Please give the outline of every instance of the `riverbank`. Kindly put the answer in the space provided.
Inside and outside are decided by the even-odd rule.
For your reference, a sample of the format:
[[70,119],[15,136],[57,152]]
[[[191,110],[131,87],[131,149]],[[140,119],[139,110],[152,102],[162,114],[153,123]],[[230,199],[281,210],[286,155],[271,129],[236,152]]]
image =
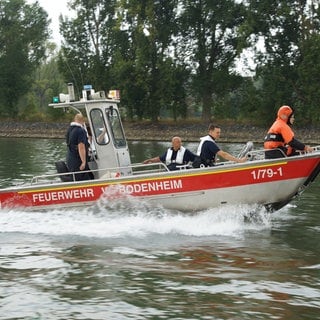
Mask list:
[[[161,141],[167,141],[176,135],[182,137],[183,141],[195,142],[199,141],[199,138],[207,133],[207,124],[197,123],[190,123],[186,122],[182,123],[166,122],[153,123],[149,122],[123,122],[124,128],[128,140]],[[63,139],[69,124],[68,123],[16,122],[11,121],[7,122],[0,121],[0,137],[45,138],[52,138]],[[230,123],[229,122],[221,124],[222,130],[222,134],[219,142],[237,142],[242,143],[248,141],[262,143],[267,128],[263,128],[246,124]],[[295,134],[298,139],[309,144],[320,144],[320,128],[295,128]]]

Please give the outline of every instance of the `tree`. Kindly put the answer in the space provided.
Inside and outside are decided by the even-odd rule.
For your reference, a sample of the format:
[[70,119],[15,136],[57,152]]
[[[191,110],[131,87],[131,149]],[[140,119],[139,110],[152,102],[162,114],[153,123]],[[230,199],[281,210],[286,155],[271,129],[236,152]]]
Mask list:
[[32,73],[44,58],[45,52],[45,42],[48,37],[48,22],[46,12],[41,8],[37,2],[33,4],[26,4],[24,0],[0,0],[0,85],[1,89],[0,94],[0,114],[3,116],[16,117],[18,114],[18,101],[29,89],[31,85]]
[[202,119],[210,119],[214,104],[214,97],[218,97],[225,94],[230,90],[229,81],[234,82],[234,75],[232,71],[236,58],[247,45],[246,40],[250,33],[247,29],[243,28],[245,22],[246,14],[245,6],[241,3],[231,0],[188,0],[180,2],[181,6],[179,21],[181,34],[179,39],[179,58],[189,62],[193,72],[192,81],[194,94],[202,103]]
[[[177,106],[177,98],[172,88],[173,83],[177,89],[179,82],[179,91],[183,94],[185,78],[181,77],[177,78],[177,73],[182,74],[180,69],[170,51],[173,45],[174,36],[177,32],[176,27],[176,14],[177,0],[169,0],[165,1],[161,0],[135,0],[133,1],[121,1],[121,11],[122,9],[121,25],[127,36],[127,40],[129,44],[129,55],[123,52],[118,56],[117,63],[127,66],[130,71],[127,76],[130,80],[126,81],[125,92],[127,93],[128,101],[131,106],[131,114],[136,113],[139,119],[145,117],[157,121],[161,109],[166,110],[168,109],[175,110]],[[183,103],[179,100],[180,109]]]
[[59,109],[48,108],[48,103],[52,103],[52,99],[59,93],[64,91],[66,87],[62,74],[58,71],[58,55],[57,46],[53,43],[47,41],[47,54],[48,58],[42,62],[42,64],[33,72],[32,85],[27,95],[28,108],[25,108],[25,118],[31,118],[28,115],[28,109],[32,107],[35,109],[35,117],[43,116],[48,114],[52,117],[56,118],[61,113]]
[[[76,19],[61,19],[61,29],[65,40],[60,57],[60,69],[64,74],[67,81],[71,81],[77,84],[90,83],[96,87],[109,89],[113,87],[121,90],[122,104],[126,106],[130,117],[137,116],[141,118],[145,117],[157,120],[161,108],[174,110],[176,103],[174,99],[172,89],[169,84],[173,82],[178,83],[175,73],[175,69],[181,69],[173,61],[169,52],[176,26],[175,19],[176,0],[111,1],[94,0],[96,1],[74,0],[70,2],[70,7],[77,12]],[[184,78],[180,78],[180,91],[184,91],[183,82]],[[179,108],[184,105],[179,100]]]
[[110,71],[110,67],[113,63],[114,52],[116,49],[116,19],[116,8],[117,0],[111,0],[107,1],[101,0],[94,0],[90,1],[84,0],[72,0],[69,4],[70,8],[76,12],[76,18],[73,19],[60,17],[60,30],[65,40],[62,46],[59,60],[60,70],[64,75],[67,82],[73,82],[78,92],[81,92],[83,84],[91,84],[97,89],[101,90],[110,88],[114,85],[114,81],[111,76]]
[[256,55],[258,64],[256,77],[262,85],[259,91],[261,99],[260,112],[261,116],[269,122],[273,119],[277,109],[282,105],[287,104],[299,110],[298,116],[303,114],[304,121],[314,121],[319,119],[318,104],[318,100],[319,96],[315,85],[319,80],[318,70],[320,70],[318,54],[319,46],[319,28],[320,24],[319,15],[319,4],[314,5],[314,1],[299,0],[291,1],[262,0],[258,1],[250,1],[250,11],[254,17],[251,21],[253,22],[252,27],[257,35],[264,38],[265,52]]
[[320,96],[319,84],[320,80],[320,58],[319,54],[320,50],[320,34],[311,34],[303,43],[301,50],[301,62],[298,67],[298,79],[299,77],[298,86],[299,90],[297,99],[298,98],[300,102],[300,105],[304,106],[301,111],[303,112],[303,121],[315,124],[320,122],[320,110],[319,106]]

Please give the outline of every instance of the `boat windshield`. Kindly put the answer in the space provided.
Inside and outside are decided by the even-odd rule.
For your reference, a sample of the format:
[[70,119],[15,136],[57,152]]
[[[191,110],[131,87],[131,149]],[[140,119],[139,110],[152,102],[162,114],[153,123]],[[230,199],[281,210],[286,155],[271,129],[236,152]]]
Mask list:
[[111,105],[110,109],[106,109],[106,117],[109,123],[111,130],[111,134],[116,148],[126,147],[126,141],[122,127],[119,113],[117,109],[114,109]]
[[95,138],[98,144],[104,145],[108,144],[110,140],[107,132],[105,122],[103,118],[103,114],[101,110],[99,109],[92,109],[90,113],[92,124],[93,129],[95,137]]

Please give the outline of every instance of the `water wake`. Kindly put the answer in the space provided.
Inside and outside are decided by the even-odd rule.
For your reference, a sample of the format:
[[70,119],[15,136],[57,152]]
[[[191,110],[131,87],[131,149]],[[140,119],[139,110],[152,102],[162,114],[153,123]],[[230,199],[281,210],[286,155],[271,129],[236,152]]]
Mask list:
[[186,213],[169,210],[152,205],[146,201],[128,196],[110,201],[99,201],[95,207],[83,208],[33,212],[14,210],[2,210],[0,217],[0,232],[18,232],[35,234],[58,235],[56,236],[67,235],[101,238],[137,237],[142,238],[152,234],[163,235],[178,235],[202,237],[215,235],[232,236],[238,236],[249,230],[269,229],[271,225],[271,216],[264,209],[250,206],[226,206],[193,213]]

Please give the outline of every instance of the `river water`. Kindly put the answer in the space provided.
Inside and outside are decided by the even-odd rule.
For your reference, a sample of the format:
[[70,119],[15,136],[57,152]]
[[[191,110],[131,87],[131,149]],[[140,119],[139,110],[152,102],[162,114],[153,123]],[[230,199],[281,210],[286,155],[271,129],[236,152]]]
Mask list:
[[[302,196],[278,212],[271,214],[259,210],[257,219],[244,219],[252,209],[244,206],[202,211],[190,216],[184,214],[151,207],[146,203],[135,201],[108,204],[92,209],[78,209],[52,210],[48,212],[32,212],[12,210],[0,210],[0,319],[69,319],[230,319],[234,320],[257,319],[320,319],[320,181],[319,177]],[[4,187],[22,183],[35,175],[55,172],[54,161],[65,158],[65,146],[61,140],[50,140],[14,139],[0,139],[0,186]],[[161,153],[169,143],[130,142],[133,163]],[[242,145],[230,144],[222,147],[236,155]],[[184,144],[195,152],[196,144]]]

